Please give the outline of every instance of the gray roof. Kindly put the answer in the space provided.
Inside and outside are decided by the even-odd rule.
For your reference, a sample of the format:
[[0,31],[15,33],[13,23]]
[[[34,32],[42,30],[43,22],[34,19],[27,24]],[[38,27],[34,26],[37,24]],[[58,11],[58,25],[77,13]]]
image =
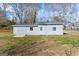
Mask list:
[[21,25],[11,25],[14,26],[17,27],[15,26],[22,27],[31,27],[29,26],[37,27],[39,25],[63,25],[63,23],[55,22],[51,23],[40,23],[32,25],[26,25],[28,24],[24,25],[23,24]]
[[38,23],[38,25],[63,25],[63,23],[61,22],[52,22],[54,23],[50,22],[52,23]]
[[18,27],[16,26],[21,27],[31,27],[29,26],[37,27],[39,25],[13,25],[11,26]]

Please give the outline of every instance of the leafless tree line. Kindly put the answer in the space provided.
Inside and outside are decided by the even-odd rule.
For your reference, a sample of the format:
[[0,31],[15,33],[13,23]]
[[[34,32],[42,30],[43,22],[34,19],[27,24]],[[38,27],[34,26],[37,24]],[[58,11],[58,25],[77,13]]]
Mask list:
[[[38,20],[36,17],[37,17],[38,11],[41,9],[37,8],[37,7],[35,8],[35,7],[33,7],[33,4],[23,4],[23,3],[16,3],[16,8],[13,7],[14,12],[12,12],[16,14],[16,16],[15,17],[13,17],[13,19],[9,22],[13,24],[35,24],[37,19]],[[67,18],[70,17],[69,15],[72,13],[72,9],[73,9],[73,7],[75,6],[75,4],[67,4],[66,3],[64,4],[64,3],[58,3],[57,4],[55,3],[55,4],[48,4],[49,6],[47,6],[47,4],[45,4],[45,6],[47,9],[44,10],[47,10],[49,8],[50,8],[49,11],[53,10],[53,7],[54,7],[54,9],[56,9],[57,10],[58,15],[55,16],[55,15],[52,15],[52,19],[50,19],[56,21],[57,22],[69,23],[69,21],[70,19]],[[12,7],[12,5],[8,3],[3,3],[3,13],[4,13],[4,17],[6,17],[6,13],[7,13],[6,9],[7,9],[7,5],[10,5]],[[60,8],[60,6],[62,7],[62,12]],[[38,4],[35,4],[38,5]],[[42,4],[41,4],[42,5]],[[72,17],[72,16],[71,17]]]

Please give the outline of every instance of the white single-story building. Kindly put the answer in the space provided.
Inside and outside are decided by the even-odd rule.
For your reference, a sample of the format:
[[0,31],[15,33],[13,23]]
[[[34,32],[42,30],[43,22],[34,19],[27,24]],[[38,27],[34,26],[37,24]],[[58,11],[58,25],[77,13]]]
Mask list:
[[42,24],[30,25],[13,25],[13,33],[15,36],[19,36],[32,35],[63,35],[63,24],[61,23],[40,23]]

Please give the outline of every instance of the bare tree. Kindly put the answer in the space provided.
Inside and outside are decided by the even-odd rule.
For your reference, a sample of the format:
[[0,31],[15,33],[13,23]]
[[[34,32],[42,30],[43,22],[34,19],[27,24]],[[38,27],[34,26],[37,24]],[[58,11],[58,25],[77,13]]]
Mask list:
[[15,13],[17,18],[19,19],[18,24],[23,24],[23,20],[22,22],[24,14],[24,12],[25,8],[24,10],[23,5],[24,4],[18,3],[16,4],[16,8],[14,8]]
[[29,6],[26,11],[25,17],[26,16],[25,22],[28,24],[35,24],[36,22],[37,9],[33,8],[34,7]]
[[37,9],[36,9],[31,6],[28,7],[27,4],[18,3],[20,4],[18,4],[17,2],[16,7],[17,8],[14,8],[16,16],[19,20],[18,23],[20,24],[25,24],[23,23],[27,24],[25,23],[30,24],[36,23],[35,22],[36,15],[37,13]]
[[55,16],[54,18],[54,22],[63,22],[64,17],[62,16]]

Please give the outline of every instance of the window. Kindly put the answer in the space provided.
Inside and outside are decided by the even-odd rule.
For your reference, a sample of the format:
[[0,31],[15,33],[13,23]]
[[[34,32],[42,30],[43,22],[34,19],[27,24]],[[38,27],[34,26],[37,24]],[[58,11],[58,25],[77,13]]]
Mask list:
[[53,31],[56,31],[56,27],[53,27]]
[[33,27],[30,27],[30,31],[33,31]]
[[42,27],[40,27],[40,31],[42,31]]

